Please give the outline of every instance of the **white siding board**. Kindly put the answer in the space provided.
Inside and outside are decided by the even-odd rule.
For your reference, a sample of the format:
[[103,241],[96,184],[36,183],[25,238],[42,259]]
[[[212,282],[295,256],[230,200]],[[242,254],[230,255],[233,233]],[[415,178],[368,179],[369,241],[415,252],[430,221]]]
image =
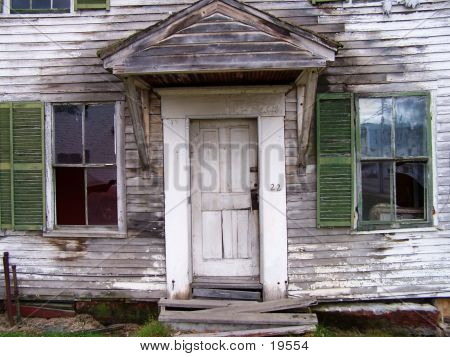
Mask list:
[[[344,45],[336,60],[321,76],[322,90],[376,91],[381,92],[437,89],[436,102],[436,149],[438,217],[441,231],[416,233],[390,239],[383,235],[356,235],[345,229],[315,229],[315,158],[311,151],[305,176],[297,175],[296,102],[292,91],[287,98],[285,128],[289,277],[289,294],[293,296],[311,295],[323,299],[347,299],[450,296],[450,230],[450,143],[450,53],[447,48],[450,43],[449,2],[442,0],[423,0],[416,9],[408,9],[399,4],[393,6],[390,17],[382,14],[382,2],[353,1],[352,5],[340,2],[312,6],[308,0],[289,1],[275,0],[248,0],[244,2],[297,25],[324,32]],[[155,96],[152,100],[151,153],[154,174],[141,171],[130,118],[126,120],[125,151],[129,239],[92,238],[75,240],[42,238],[38,235],[10,235],[0,238],[0,251],[10,250],[13,262],[17,263],[24,293],[45,298],[130,297],[141,299],[156,298],[165,294],[165,266],[163,162],[162,126],[159,115],[159,101]],[[40,14],[20,15],[0,14],[0,101],[42,100],[48,102],[104,101],[123,100],[122,86],[115,77],[105,72],[95,50],[147,27],[192,4],[196,0],[111,0],[111,11],[83,11],[70,14]]]

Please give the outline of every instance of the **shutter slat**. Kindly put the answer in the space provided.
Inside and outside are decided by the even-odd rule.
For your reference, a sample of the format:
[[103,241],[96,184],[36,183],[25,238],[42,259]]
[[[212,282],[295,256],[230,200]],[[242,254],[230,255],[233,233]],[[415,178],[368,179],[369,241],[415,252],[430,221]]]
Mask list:
[[75,0],[75,10],[88,9],[104,9],[109,10],[110,6],[110,4],[109,0]]
[[11,170],[10,161],[11,157],[10,152],[10,104],[4,104],[0,103],[0,228],[5,229],[10,229],[12,226],[12,217],[11,194]]
[[352,227],[354,167],[353,157],[354,149],[354,128],[352,110],[352,94],[324,94],[318,95],[317,102],[317,206],[317,227]]
[[13,129],[12,142],[13,179],[14,219],[14,229],[19,230],[42,230],[44,223],[44,185],[43,128],[43,105],[40,103],[14,103],[12,106]]

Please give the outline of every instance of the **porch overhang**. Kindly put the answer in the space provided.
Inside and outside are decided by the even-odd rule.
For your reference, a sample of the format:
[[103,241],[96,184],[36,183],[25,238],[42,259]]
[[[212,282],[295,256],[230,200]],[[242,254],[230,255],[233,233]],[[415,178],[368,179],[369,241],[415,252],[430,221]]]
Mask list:
[[201,0],[189,7],[150,27],[99,51],[98,55],[102,59],[105,68],[119,77],[138,76],[153,87],[175,86],[205,84],[209,85],[232,84],[262,84],[266,81],[275,84],[294,82],[303,69],[325,67],[328,62],[334,61],[339,44],[313,32],[291,25],[252,7],[234,0]]
[[200,0],[187,8],[150,27],[100,50],[98,54],[107,70],[124,80],[125,88],[141,163],[144,168],[151,168],[148,150],[149,143],[145,136],[144,127],[149,127],[149,93],[152,88],[237,85],[269,85],[292,84],[297,87],[298,98],[299,166],[303,166],[309,138],[310,124],[312,119],[318,71],[334,60],[339,44],[318,34],[287,23],[273,16],[235,0]]

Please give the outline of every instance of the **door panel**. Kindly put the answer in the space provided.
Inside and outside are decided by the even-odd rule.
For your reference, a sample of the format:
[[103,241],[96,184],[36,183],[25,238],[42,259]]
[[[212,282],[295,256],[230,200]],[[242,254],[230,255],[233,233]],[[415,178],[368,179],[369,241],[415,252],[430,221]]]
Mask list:
[[252,195],[258,190],[257,139],[256,120],[242,120],[195,120],[191,122],[191,182],[193,258],[194,278],[209,277],[245,277],[254,278],[259,275],[259,209],[252,200]]

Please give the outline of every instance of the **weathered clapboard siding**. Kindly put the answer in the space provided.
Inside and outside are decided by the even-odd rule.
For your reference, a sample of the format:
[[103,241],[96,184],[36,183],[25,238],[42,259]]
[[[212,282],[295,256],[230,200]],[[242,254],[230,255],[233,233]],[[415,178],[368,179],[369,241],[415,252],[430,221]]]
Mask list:
[[150,144],[150,170],[142,170],[138,155],[138,153],[130,117],[127,112],[125,135],[127,196],[127,210],[129,234],[138,237],[158,237],[164,244],[164,197],[163,174],[163,145],[161,111],[160,100],[153,94],[150,101],[151,102],[150,113],[150,133],[149,138]]
[[11,255],[11,263],[16,264],[20,283],[21,293],[25,297],[58,300],[70,300],[74,298],[88,299],[97,297],[149,299],[154,299],[164,295],[165,283],[164,243],[161,239],[149,238],[143,239],[131,237],[127,239],[67,239],[45,238],[39,235],[16,235],[0,239],[0,251],[9,251]]
[[[448,0],[424,0],[417,9],[408,9],[401,5],[394,5],[390,17],[382,14],[382,1],[353,0],[352,4],[337,2],[313,6],[306,0],[289,1],[277,0],[247,0],[246,3],[296,25],[301,25],[340,41],[345,47],[339,51],[336,61],[319,77],[319,90],[366,92],[408,91],[420,89],[431,90],[433,94],[435,140],[437,212],[440,231],[390,235],[373,234],[357,236],[346,230],[315,229],[316,188],[314,147],[313,140],[310,146],[305,173],[297,173],[297,137],[295,92],[291,91],[287,98],[287,112],[285,124],[288,193],[289,293],[294,296],[309,295],[330,299],[381,298],[450,295],[450,169],[450,51],[450,5]],[[126,152],[127,203],[129,239],[67,239],[43,238],[39,235],[0,237],[0,251],[10,250],[13,262],[18,264],[19,277],[25,293],[31,296],[62,299],[98,297],[125,297],[148,298],[161,296],[165,288],[163,167],[162,131],[158,99],[152,97],[151,148],[152,174],[141,171],[131,123],[127,115],[125,148]],[[147,27],[192,4],[196,0],[111,0],[111,11],[85,11],[74,14],[18,15],[0,14],[0,101],[42,100],[51,102],[111,100],[124,99],[122,83],[106,72],[96,54],[98,49]]]
[[[346,31],[333,36],[345,46],[337,55],[337,60],[320,77],[320,90],[364,92],[373,91],[379,92],[419,90],[424,89],[433,91],[434,111],[437,180],[438,220],[442,231],[409,233],[390,235],[377,234],[361,235],[352,234],[347,230],[315,229],[316,202],[315,191],[315,156],[310,152],[306,174],[302,176],[295,175],[295,167],[287,166],[287,171],[294,173],[288,177],[288,206],[289,294],[294,296],[311,295],[324,299],[383,298],[434,296],[448,296],[450,292],[450,282],[448,278],[450,263],[448,212],[449,193],[448,168],[450,155],[448,142],[449,118],[449,54],[447,49],[450,42],[449,4],[437,1],[421,5],[415,12],[396,5],[391,18],[378,14],[370,14],[367,8],[344,9],[341,14],[319,16],[319,22],[344,22]],[[295,134],[295,105],[291,105],[292,112],[286,115],[286,138]],[[292,156],[287,162],[295,163],[296,142],[286,139],[287,155]],[[295,96],[292,92],[287,101],[295,104]]]

